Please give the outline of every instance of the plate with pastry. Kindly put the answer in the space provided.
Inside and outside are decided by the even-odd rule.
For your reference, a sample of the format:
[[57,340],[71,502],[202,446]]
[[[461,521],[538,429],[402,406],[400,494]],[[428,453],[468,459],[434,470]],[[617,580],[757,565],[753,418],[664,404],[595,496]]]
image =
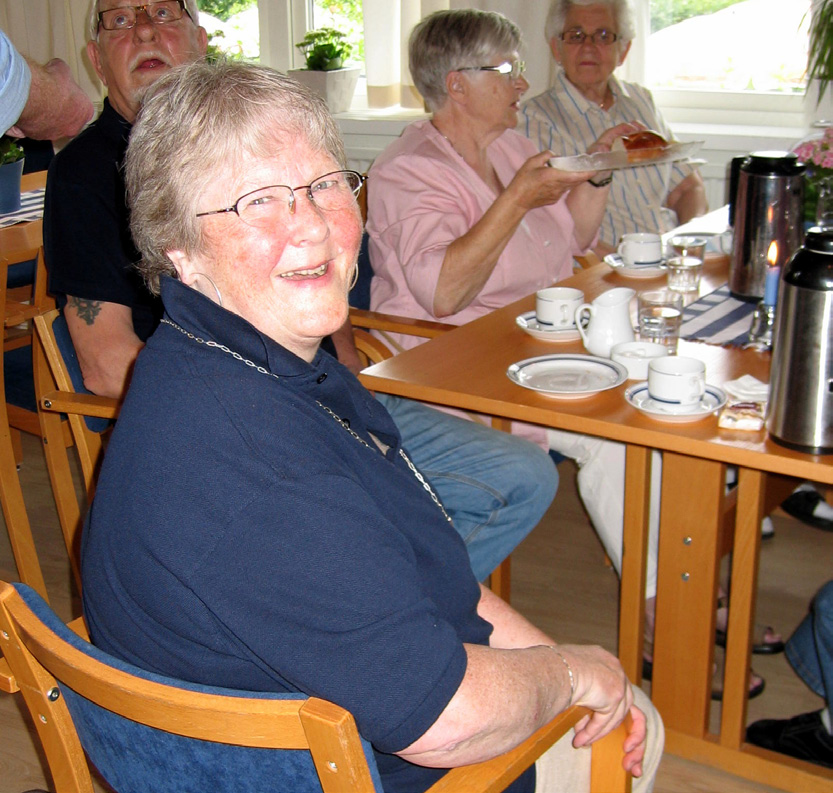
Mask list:
[[705,141],[693,141],[685,143],[665,140],[659,133],[651,130],[642,130],[633,134],[615,139],[610,151],[551,158],[548,163],[552,167],[567,171],[598,170],[616,170],[688,160],[700,149]]

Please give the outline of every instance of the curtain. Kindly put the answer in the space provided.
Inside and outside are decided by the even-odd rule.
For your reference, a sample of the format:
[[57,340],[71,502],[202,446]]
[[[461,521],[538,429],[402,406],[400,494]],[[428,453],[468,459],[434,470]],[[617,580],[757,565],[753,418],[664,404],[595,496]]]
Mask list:
[[86,54],[86,21],[89,8],[88,0],[0,0],[0,26],[7,34],[20,52],[40,63],[44,63],[55,57],[63,59],[68,65],[75,79],[93,101],[100,102],[104,94],[104,90],[94,72]]
[[407,41],[411,30],[420,20],[429,14],[449,7],[448,0],[362,0],[363,9],[368,106],[372,108],[390,107],[399,104],[405,107],[422,107],[422,100],[414,87],[408,71]]

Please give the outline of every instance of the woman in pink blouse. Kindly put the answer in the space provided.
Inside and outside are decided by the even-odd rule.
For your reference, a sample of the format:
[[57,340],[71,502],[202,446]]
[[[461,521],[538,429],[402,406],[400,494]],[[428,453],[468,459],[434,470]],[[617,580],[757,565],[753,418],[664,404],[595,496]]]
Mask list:
[[[377,160],[370,171],[368,232],[374,273],[370,303],[375,310],[460,324],[570,275],[574,256],[592,246],[603,215],[608,192],[609,174],[561,171],[548,167],[551,151],[539,152],[534,144],[515,132],[520,98],[528,87],[519,58],[520,30],[500,14],[471,10],[437,12],[421,22],[412,33],[409,48],[411,74],[434,117],[412,124]],[[606,131],[588,151],[607,151],[615,138],[635,130],[635,126],[623,124]],[[418,343],[418,339],[401,337],[396,340],[403,348]]]

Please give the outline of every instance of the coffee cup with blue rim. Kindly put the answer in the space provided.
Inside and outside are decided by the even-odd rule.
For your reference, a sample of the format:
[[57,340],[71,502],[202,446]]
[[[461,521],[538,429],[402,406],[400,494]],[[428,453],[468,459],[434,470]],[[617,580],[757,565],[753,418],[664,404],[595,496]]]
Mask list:
[[575,328],[575,311],[584,301],[584,294],[580,289],[565,287],[549,287],[536,291],[536,319],[542,330],[566,330]]
[[680,356],[665,356],[651,359],[648,365],[647,384],[650,399],[661,409],[670,413],[690,413],[697,410],[705,393],[705,364],[699,359]]
[[625,265],[632,267],[643,266],[659,266],[662,262],[662,242],[660,234],[640,232],[638,233],[624,234],[618,247],[618,253]]

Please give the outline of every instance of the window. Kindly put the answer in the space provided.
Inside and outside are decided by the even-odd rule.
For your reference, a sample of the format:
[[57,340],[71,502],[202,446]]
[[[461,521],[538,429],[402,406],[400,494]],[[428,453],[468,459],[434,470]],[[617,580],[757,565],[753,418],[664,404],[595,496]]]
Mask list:
[[650,0],[650,30],[646,50],[646,82],[650,88],[716,91],[761,92],[803,94],[805,89],[804,75],[807,59],[810,0],[691,0],[684,2],[669,0]]
[[624,78],[647,85],[670,124],[710,124],[743,127],[772,127],[800,129],[805,126],[804,72],[811,0],[635,0],[637,34],[622,71]]
[[222,54],[232,58],[245,58],[251,60],[258,60],[260,55],[259,17],[257,0],[198,0],[197,4],[200,10],[200,24],[206,29],[209,39],[209,57],[213,54]]

